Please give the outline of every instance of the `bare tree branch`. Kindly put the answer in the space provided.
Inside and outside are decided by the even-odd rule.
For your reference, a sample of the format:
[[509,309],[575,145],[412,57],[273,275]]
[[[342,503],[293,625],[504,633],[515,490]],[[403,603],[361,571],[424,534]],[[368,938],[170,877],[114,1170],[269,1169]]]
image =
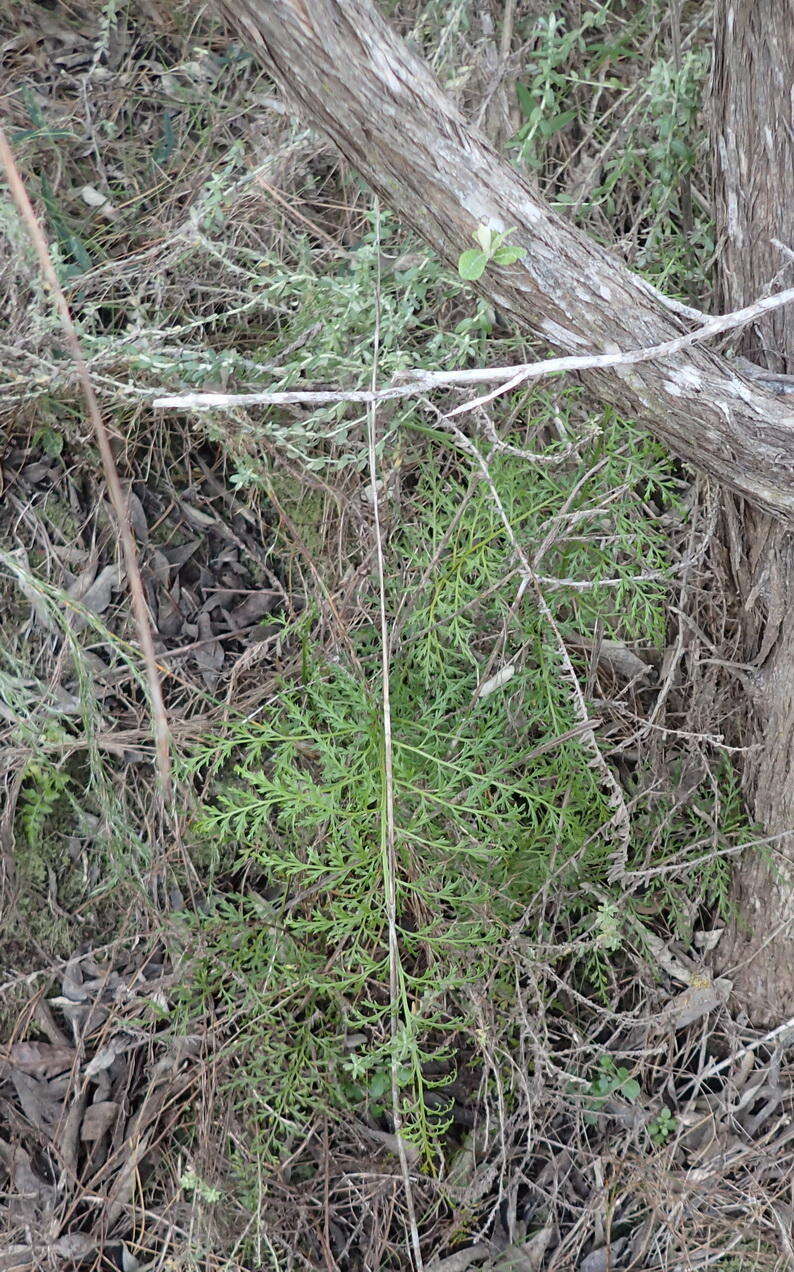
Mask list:
[[403,397],[422,395],[432,389],[496,383],[500,386],[484,397],[462,404],[449,414],[456,415],[473,409],[531,380],[558,373],[622,367],[663,358],[714,336],[740,327],[769,311],[794,301],[794,288],[760,300],[734,313],[705,320],[698,329],[660,345],[623,352],[562,357],[502,367],[490,367],[438,372],[414,370],[401,373],[409,382],[377,390],[327,391],[296,390],[231,393],[214,392],[164,396],[154,399],[152,406],[163,409],[201,410],[270,404],[300,404],[318,406],[342,403],[372,404]]

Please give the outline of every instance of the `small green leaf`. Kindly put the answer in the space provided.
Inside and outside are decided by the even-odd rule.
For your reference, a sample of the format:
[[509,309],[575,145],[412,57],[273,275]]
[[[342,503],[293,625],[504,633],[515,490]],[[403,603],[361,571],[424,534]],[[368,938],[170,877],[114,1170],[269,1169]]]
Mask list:
[[487,254],[491,251],[493,235],[491,228],[480,224],[474,236],[483,251]]
[[40,443],[45,453],[52,458],[57,458],[62,454],[64,441],[63,436],[48,426],[44,426],[35,437]]
[[513,264],[521,258],[524,253],[524,249],[515,245],[505,245],[496,249],[492,258],[496,264],[507,266]]
[[524,84],[517,82],[515,86],[519,106],[525,118],[528,118],[535,104],[535,98]]
[[572,110],[567,110],[550,119],[543,119],[540,124],[540,130],[543,136],[550,137],[563,128],[575,118],[578,112],[573,108]]
[[623,1093],[628,1100],[634,1101],[641,1095],[641,1087],[639,1083],[636,1079],[630,1079],[623,1084],[622,1089]]
[[372,1100],[377,1100],[386,1093],[390,1086],[390,1079],[387,1071],[383,1070],[374,1073],[370,1082],[369,1091],[369,1095]]
[[480,278],[484,270],[488,260],[486,253],[478,249],[469,249],[460,255],[458,263],[458,271],[461,278],[468,281],[474,281]]

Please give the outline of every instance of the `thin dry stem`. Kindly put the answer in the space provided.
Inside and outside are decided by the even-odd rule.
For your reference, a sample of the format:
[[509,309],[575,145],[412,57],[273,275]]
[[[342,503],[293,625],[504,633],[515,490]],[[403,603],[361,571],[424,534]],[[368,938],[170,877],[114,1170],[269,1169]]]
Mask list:
[[[399,1033],[399,1013],[401,972],[399,942],[397,927],[397,896],[396,892],[397,862],[395,834],[393,747],[390,693],[390,647],[386,597],[384,549],[380,513],[376,453],[376,404],[372,401],[367,414],[368,461],[373,503],[373,517],[378,583],[378,596],[381,643],[385,819],[382,832],[383,870],[389,946],[389,971],[390,1017],[392,1047],[391,1060],[391,1098],[395,1137],[404,1184],[414,1260],[418,1272],[424,1268],[408,1163],[402,1131],[397,1044]],[[375,321],[372,378],[373,389],[376,382],[380,339],[380,270],[376,275]],[[376,233],[379,233],[378,207],[376,203]]]
[[76,368],[87,410],[96,438],[106,480],[119,530],[133,612],[148,682],[159,775],[164,799],[171,804],[170,733],[157,666],[151,625],[138,563],[137,553],[126,503],[109,439],[69,307],[55,271],[45,237],[26,191],[4,131],[0,126],[0,157],[13,200],[33,244],[45,286],[52,296],[66,342]]

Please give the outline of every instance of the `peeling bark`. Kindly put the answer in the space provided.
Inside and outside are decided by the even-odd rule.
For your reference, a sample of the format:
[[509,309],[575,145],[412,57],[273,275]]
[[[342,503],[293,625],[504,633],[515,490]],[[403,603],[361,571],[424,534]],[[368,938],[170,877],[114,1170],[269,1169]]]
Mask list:
[[[757,510],[726,496],[724,511],[733,577],[740,601],[741,661],[756,667],[754,696],[747,698],[740,723],[741,741],[760,743],[745,765],[745,784],[756,818],[771,841],[773,868],[759,852],[748,853],[734,872],[734,898],[739,916],[717,949],[722,966],[731,973],[736,994],[754,1023],[774,1024],[792,1014],[794,1003],[794,535]],[[711,93],[716,216],[723,233],[718,262],[720,302],[730,309],[764,293],[777,274],[783,286],[791,284],[794,267],[772,240],[794,248],[794,10],[780,0],[719,0],[715,14],[715,59]],[[794,313],[782,310],[747,328],[740,343],[744,355],[776,372],[794,374]]]

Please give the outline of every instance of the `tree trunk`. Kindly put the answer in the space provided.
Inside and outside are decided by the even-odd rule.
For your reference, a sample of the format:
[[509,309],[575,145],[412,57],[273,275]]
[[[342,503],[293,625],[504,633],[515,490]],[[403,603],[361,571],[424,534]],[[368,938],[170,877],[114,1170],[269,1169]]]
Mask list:
[[[754,667],[754,696],[746,698],[741,741],[760,744],[744,766],[750,804],[770,844],[773,865],[759,852],[748,853],[734,873],[734,895],[739,915],[719,946],[720,959],[730,971],[736,993],[754,1022],[772,1024],[793,1014],[794,996],[794,536],[765,515],[726,494],[725,505],[726,536],[733,543],[732,568],[740,602],[740,660]],[[794,266],[773,240],[794,247],[794,9],[779,0],[718,0],[715,16],[715,59],[712,83],[712,114],[716,217],[724,236],[718,259],[718,300],[728,309],[740,307],[765,292],[776,275],[790,285]],[[743,354],[777,373],[794,373],[794,314],[781,310],[745,330],[740,344]]]
[[[477,286],[500,310],[564,353],[609,352],[657,345],[692,329],[692,312],[661,295],[617,258],[554,213],[527,181],[499,156],[481,133],[465,124],[422,61],[409,50],[367,0],[215,0],[219,9],[304,115],[330,138],[371,186],[454,267],[461,251],[475,246],[474,234],[481,224],[501,231],[516,227],[510,241],[524,248],[524,258],[514,267],[489,266]],[[791,519],[794,509],[794,406],[741,376],[736,367],[703,348],[691,348],[658,360],[586,375],[592,393],[647,426],[676,453],[773,514]]]
[[[467,126],[424,65],[381,19],[370,0],[216,0],[219,9],[303,114],[329,137],[370,185],[453,267],[480,225],[515,231],[510,240],[525,249],[520,263],[508,268],[489,265],[477,286],[502,311],[564,353],[609,352],[661,344],[692,328],[698,316],[662,296],[618,259],[555,214],[526,179],[502,160],[478,131]],[[691,348],[661,359],[585,375],[591,393],[644,424],[676,454],[708,473],[757,508],[790,522],[794,508],[794,406],[740,375],[735,365],[702,348]],[[759,655],[759,699],[754,705],[756,728],[787,726],[786,741],[769,752],[775,762],[757,765],[758,814],[768,823],[788,829],[794,793],[779,794],[792,764],[792,730],[794,625],[782,620],[777,634],[774,567],[787,579],[787,538],[767,516],[746,512],[747,533],[770,560],[766,631],[777,638],[774,659],[767,658],[768,640],[763,640]],[[791,973],[775,955],[775,986],[766,977],[763,995],[755,973],[743,981],[751,1015],[775,1018],[791,987]],[[737,0],[724,10],[757,8],[773,16],[777,5],[781,40],[789,4],[776,0]],[[773,888],[765,874],[762,894],[782,920],[786,904],[783,890]],[[741,224],[738,196],[725,184],[729,225]],[[789,101],[790,73],[784,85],[775,86],[767,105]],[[756,888],[757,861],[741,873],[742,887]],[[736,94],[737,115],[753,113],[754,99],[742,104]],[[742,276],[736,267],[729,275],[749,287],[758,275]],[[726,172],[734,140],[726,135]],[[766,914],[752,920],[769,932]],[[750,596],[749,576],[742,579],[743,596]],[[755,153],[768,145],[763,130]],[[755,915],[743,893],[744,914]],[[747,246],[735,239],[737,254]]]

